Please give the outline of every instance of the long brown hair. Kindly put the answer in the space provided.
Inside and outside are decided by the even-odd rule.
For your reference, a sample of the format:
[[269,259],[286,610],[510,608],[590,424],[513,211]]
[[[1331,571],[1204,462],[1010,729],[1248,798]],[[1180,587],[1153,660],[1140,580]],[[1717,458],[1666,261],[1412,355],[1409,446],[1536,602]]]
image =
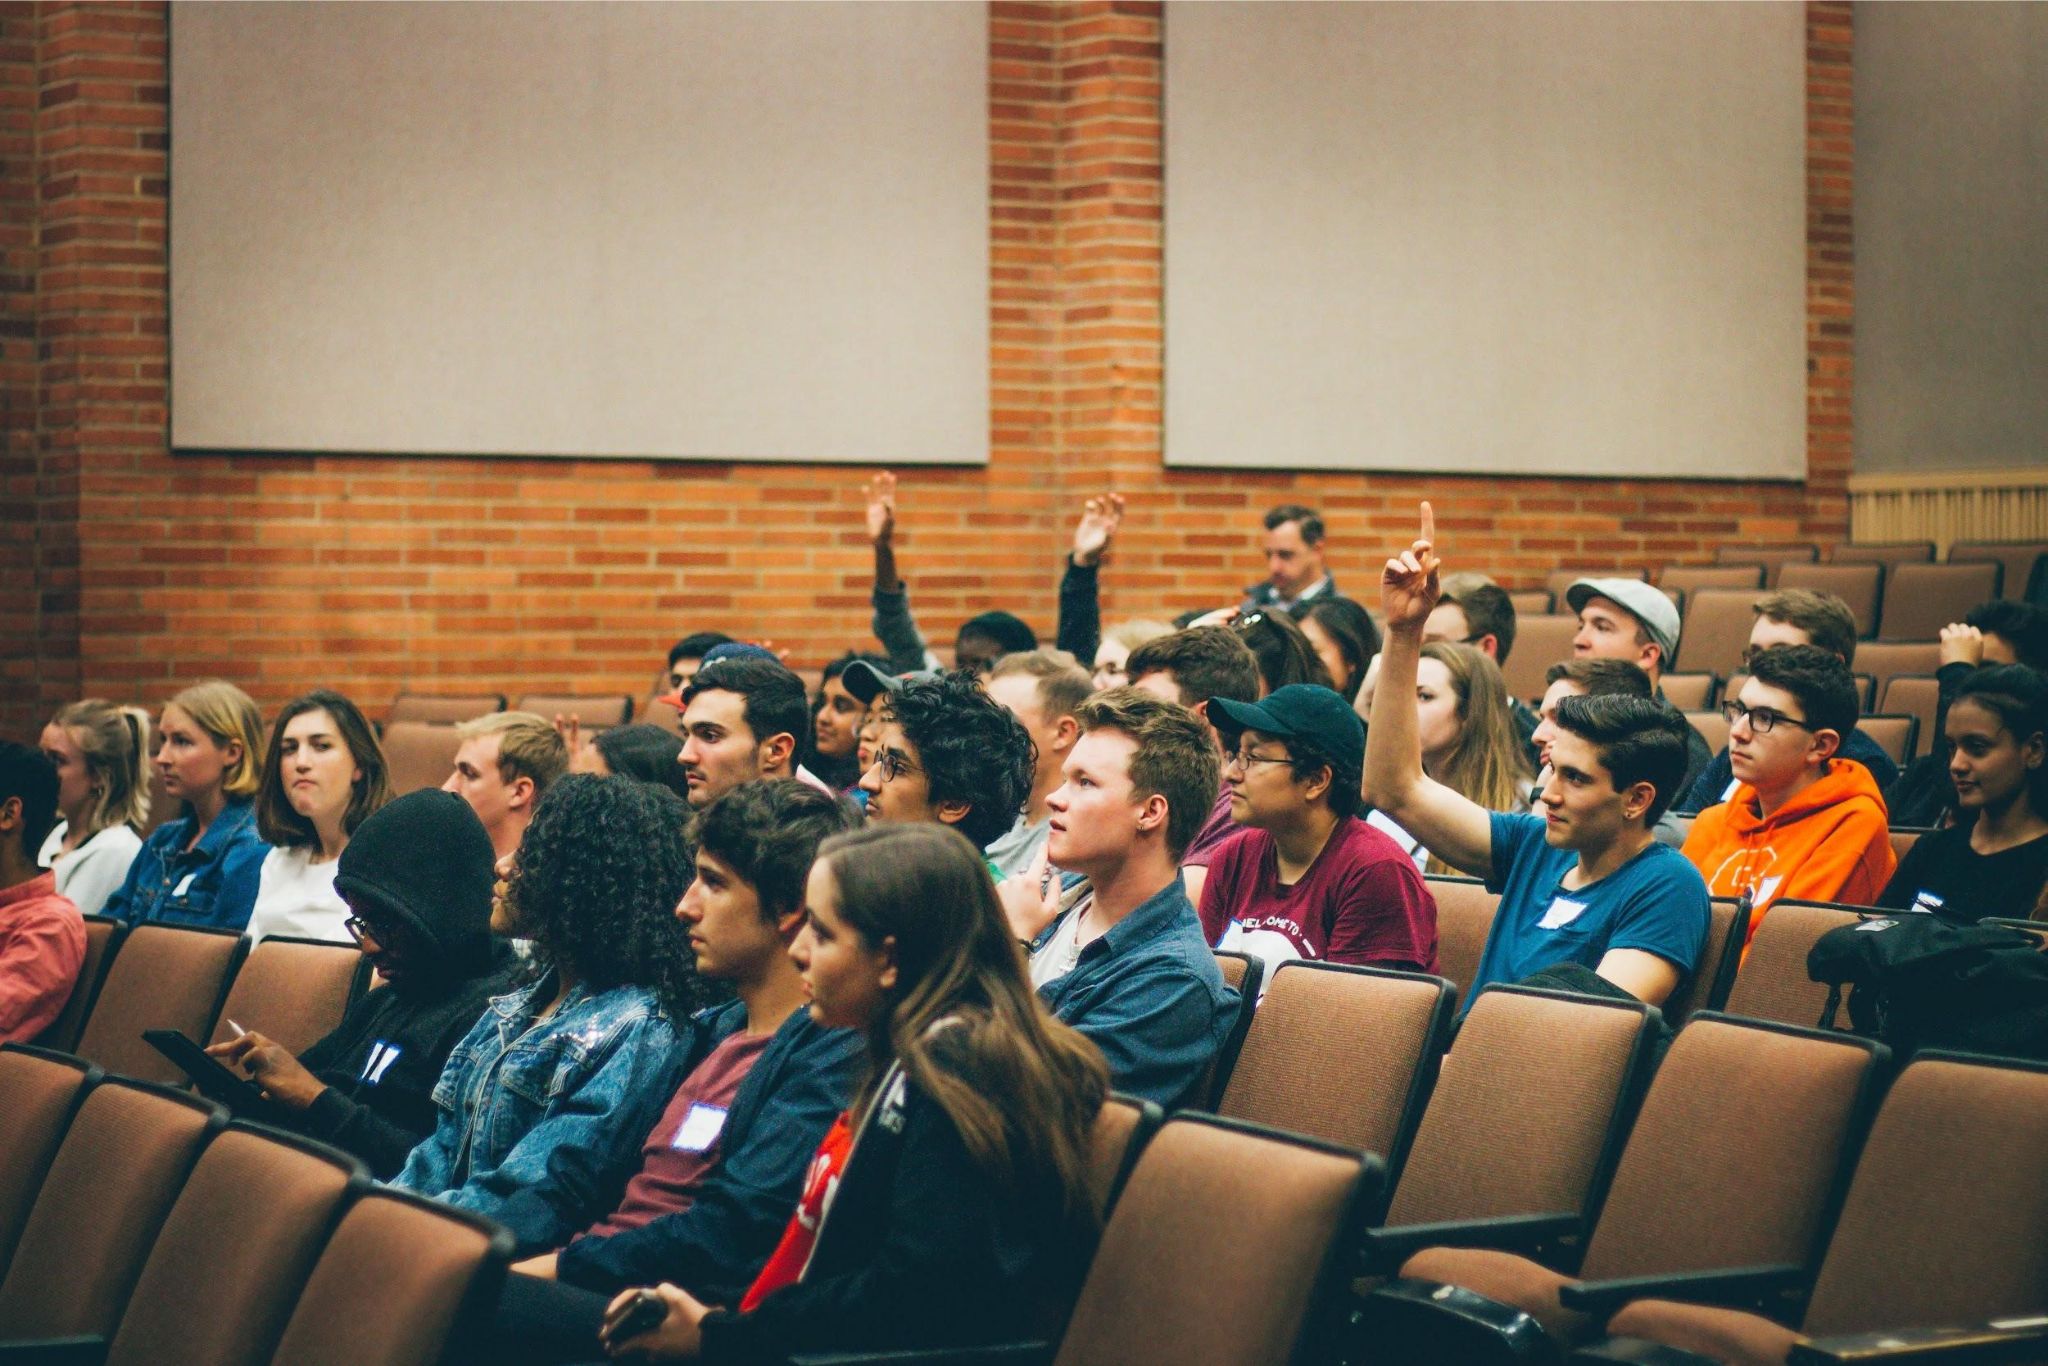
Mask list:
[[[1056,1175],[1070,1217],[1098,1219],[1088,1176],[1091,1129],[1109,1088],[1108,1069],[1097,1047],[1048,1013],[1032,988],[1022,952],[1008,926],[982,857],[963,836],[946,825],[880,825],[831,837],[818,849],[838,888],[840,917],[872,948],[893,937],[899,982],[868,1034],[873,1072],[854,1109],[864,1116],[891,1061],[901,1063],[909,1078],[947,1114],[976,1164],[1010,1182],[1034,1171]],[[934,1048],[943,1049],[948,1063],[935,1060]],[[951,1064],[964,1053],[964,1069]]]
[[[1422,646],[1421,657],[1442,663],[1458,696],[1459,740],[1433,777],[1489,811],[1509,812],[1525,799],[1533,778],[1510,708],[1509,694],[1499,667],[1484,652],[1463,643],[1433,642]],[[1426,870],[1432,874],[1457,872],[1432,855]]]
[[387,765],[374,731],[357,706],[343,695],[323,688],[290,701],[280,710],[271,731],[258,788],[255,812],[259,835],[272,846],[319,849],[319,836],[311,820],[290,806],[282,773],[282,746],[287,725],[298,716],[321,710],[329,716],[362,776],[352,784],[352,796],[341,823],[344,836],[351,836],[360,823],[391,799]]

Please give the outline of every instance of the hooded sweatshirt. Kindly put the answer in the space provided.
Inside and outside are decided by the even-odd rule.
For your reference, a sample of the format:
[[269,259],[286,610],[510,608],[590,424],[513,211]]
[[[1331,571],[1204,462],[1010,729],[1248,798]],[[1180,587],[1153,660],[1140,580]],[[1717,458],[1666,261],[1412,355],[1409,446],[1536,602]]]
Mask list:
[[1760,815],[1757,791],[1748,783],[1739,784],[1730,800],[1700,812],[1681,851],[1701,871],[1713,896],[1738,897],[1748,891],[1754,900],[1745,945],[1770,904],[1781,898],[1873,905],[1896,867],[1883,797],[1868,768],[1851,760],[1830,759],[1819,777],[1767,817]]
[[306,1050],[299,1062],[328,1086],[306,1111],[282,1117],[303,1132],[353,1152],[382,1180],[398,1173],[411,1149],[433,1131],[438,1114],[431,1095],[450,1053],[478,1021],[493,996],[506,990],[517,965],[508,943],[490,935],[489,920],[494,857],[488,836],[466,802],[452,794],[435,790],[407,794],[375,813],[355,832],[338,861],[335,889],[363,914],[404,927],[416,942],[403,981],[369,991],[351,1007],[335,1030]]

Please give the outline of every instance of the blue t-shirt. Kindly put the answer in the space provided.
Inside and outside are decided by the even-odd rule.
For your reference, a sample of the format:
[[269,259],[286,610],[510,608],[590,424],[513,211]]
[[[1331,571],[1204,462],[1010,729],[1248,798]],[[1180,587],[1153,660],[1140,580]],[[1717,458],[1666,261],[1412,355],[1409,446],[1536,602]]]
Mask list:
[[1556,963],[1573,962],[1592,969],[1611,948],[1650,951],[1689,974],[1701,953],[1709,922],[1709,893],[1699,870],[1676,850],[1653,842],[1620,869],[1587,886],[1567,891],[1561,883],[1578,862],[1577,852],[1550,846],[1545,839],[1546,821],[1539,815],[1491,814],[1491,876],[1487,887],[1500,895],[1499,906],[1464,1005],[1467,1009],[1481,987],[1490,982],[1514,983]]

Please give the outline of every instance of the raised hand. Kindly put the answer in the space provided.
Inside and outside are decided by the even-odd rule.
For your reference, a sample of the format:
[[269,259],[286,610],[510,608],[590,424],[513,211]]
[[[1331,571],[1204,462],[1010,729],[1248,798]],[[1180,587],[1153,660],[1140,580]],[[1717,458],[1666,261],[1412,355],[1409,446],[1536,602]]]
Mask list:
[[893,473],[884,471],[871,478],[864,490],[866,502],[866,530],[871,543],[877,547],[888,546],[892,540],[895,517],[895,497],[896,479]]
[[1950,623],[1940,631],[1939,662],[1945,666],[1952,663],[1966,663],[1973,666],[1982,665],[1984,644],[1981,629],[1961,623]]
[[1101,496],[1088,499],[1074,535],[1072,559],[1077,566],[1090,567],[1098,564],[1112,543],[1124,514],[1125,501],[1122,495],[1112,492]]
[[1419,632],[1440,597],[1440,561],[1434,550],[1435,530],[1433,510],[1428,501],[1420,504],[1420,532],[1410,548],[1388,561],[1382,575],[1381,596],[1387,629]]

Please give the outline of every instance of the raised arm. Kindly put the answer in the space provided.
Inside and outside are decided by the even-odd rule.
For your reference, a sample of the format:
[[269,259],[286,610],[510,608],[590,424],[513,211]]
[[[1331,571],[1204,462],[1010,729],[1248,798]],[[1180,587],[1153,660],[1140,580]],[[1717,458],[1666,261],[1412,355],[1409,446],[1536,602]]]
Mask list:
[[934,666],[910,610],[905,588],[898,572],[893,551],[896,478],[886,470],[870,480],[864,491],[866,502],[866,528],[874,553],[874,582],[870,600],[874,610],[871,628],[889,656],[891,672],[900,674]]
[[1426,501],[1421,506],[1420,534],[1409,550],[1388,561],[1382,575],[1381,596],[1386,628],[1369,726],[1362,784],[1363,800],[1385,813],[1441,859],[1473,875],[1489,877],[1492,871],[1490,814],[1482,807],[1425,775],[1421,758],[1416,683],[1423,628],[1440,595],[1439,560],[1434,550],[1434,511]]
[[1073,654],[1084,668],[1092,669],[1100,638],[1098,567],[1114,540],[1124,512],[1124,498],[1114,492],[1088,499],[1078,523],[1060,587],[1056,646]]

